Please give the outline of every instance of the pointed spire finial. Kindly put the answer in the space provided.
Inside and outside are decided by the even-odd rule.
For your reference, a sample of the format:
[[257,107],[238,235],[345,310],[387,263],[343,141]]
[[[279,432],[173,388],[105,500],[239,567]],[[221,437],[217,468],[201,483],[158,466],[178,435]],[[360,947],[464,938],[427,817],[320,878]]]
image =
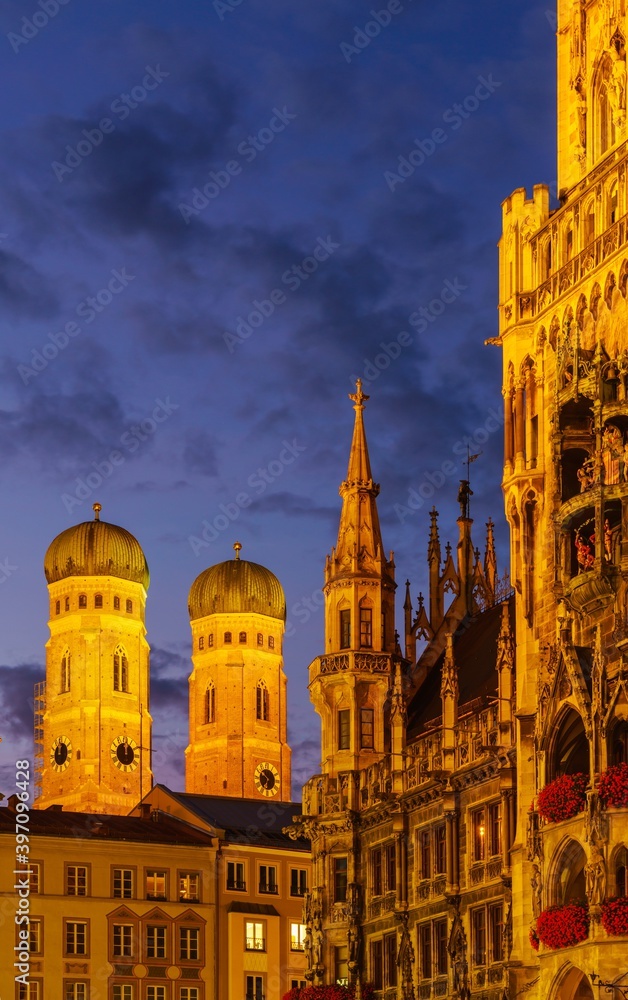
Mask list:
[[237,562],[240,558],[239,554],[242,548],[242,544],[238,541],[236,541],[233,546],[233,547],[235,551],[235,559]]
[[371,397],[362,392],[362,381],[359,377],[356,381],[356,394],[349,394],[349,398],[354,402],[354,409],[364,409],[364,401],[368,400]]
[[102,509],[102,505],[97,502],[93,504],[94,518],[97,521],[101,520],[100,519],[100,512]]

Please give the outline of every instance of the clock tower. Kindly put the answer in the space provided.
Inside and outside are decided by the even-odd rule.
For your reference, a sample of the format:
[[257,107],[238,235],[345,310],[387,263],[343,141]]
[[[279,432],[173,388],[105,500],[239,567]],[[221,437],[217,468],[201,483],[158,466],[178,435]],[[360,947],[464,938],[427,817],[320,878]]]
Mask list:
[[283,669],[282,646],[286,609],[284,592],[277,578],[263,566],[240,559],[241,544],[235,542],[235,559],[208,568],[194,582],[189,593],[189,612],[191,621],[193,669],[189,679],[189,711],[190,743],[186,750],[186,789],[187,793],[291,801],[291,752],[287,742],[286,676]]
[[149,573],[144,554],[137,540],[127,530],[100,520],[101,504],[94,504],[95,519],[64,530],[49,546],[44,565],[50,599],[50,636],[46,649],[46,675],[37,781],[40,792],[35,805],[42,810],[56,803],[75,811],[125,814],[152,788],[150,748],[152,720],[149,711],[149,649],[145,634],[145,607]]

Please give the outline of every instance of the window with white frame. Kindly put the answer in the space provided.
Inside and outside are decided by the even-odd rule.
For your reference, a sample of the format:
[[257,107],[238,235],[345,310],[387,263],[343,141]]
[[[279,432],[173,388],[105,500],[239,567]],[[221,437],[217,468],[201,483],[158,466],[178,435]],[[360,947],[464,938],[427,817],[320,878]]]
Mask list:
[[158,870],[150,869],[146,871],[146,899],[152,899],[165,900],[167,893],[167,872],[164,870]]
[[113,898],[133,898],[134,890],[134,872],[132,869],[118,868],[113,868]]
[[277,867],[274,865],[268,865],[264,864],[259,866],[259,892],[276,894],[278,892],[277,873]]
[[86,921],[66,921],[65,928],[65,951],[66,955],[82,955],[84,956],[88,954],[88,926]]
[[88,871],[87,866],[79,865],[66,865],[66,894],[73,895],[84,896],[88,894]]
[[135,1000],[135,988],[133,984],[117,984],[112,986],[112,1000]]
[[166,927],[163,925],[147,925],[146,930],[146,958],[163,959],[167,958],[166,941]]
[[290,896],[304,896],[307,891],[307,886],[308,882],[306,869],[290,868]]
[[113,957],[133,957],[133,925],[129,924],[113,924]]
[[89,996],[89,985],[84,981],[64,981],[64,1000],[88,1000]]
[[245,1000],[265,1000],[264,989],[264,977],[260,975],[246,975],[245,980]]
[[198,902],[200,899],[200,873],[196,872],[179,872],[179,901],[185,901]]
[[306,925],[298,922],[290,922],[290,951],[304,951],[304,944],[306,932]]
[[181,926],[179,929],[179,956],[180,960],[197,961],[200,957],[200,928],[194,927]]
[[227,861],[227,890],[246,891],[245,866],[243,862],[237,862]]
[[245,949],[248,951],[266,951],[265,928],[265,923],[262,921],[245,921]]

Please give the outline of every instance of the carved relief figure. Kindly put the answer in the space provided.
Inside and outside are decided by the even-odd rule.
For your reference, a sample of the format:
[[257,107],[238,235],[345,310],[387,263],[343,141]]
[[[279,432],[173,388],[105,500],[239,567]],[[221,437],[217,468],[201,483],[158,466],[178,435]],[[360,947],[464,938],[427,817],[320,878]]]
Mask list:
[[621,430],[613,424],[608,424],[604,431],[602,442],[602,462],[604,469],[604,480],[607,485],[611,485],[619,483],[620,479],[620,457],[623,458],[624,452],[623,436]]
[[592,535],[588,541],[584,538],[579,529],[577,529],[575,537],[575,543],[577,560],[579,567],[579,572],[585,572],[593,568],[595,561],[595,557],[593,548],[590,542],[594,542],[594,535]]
[[530,882],[532,890],[532,896],[533,914],[535,919],[538,917],[542,909],[542,882],[540,869],[538,865],[534,863]]

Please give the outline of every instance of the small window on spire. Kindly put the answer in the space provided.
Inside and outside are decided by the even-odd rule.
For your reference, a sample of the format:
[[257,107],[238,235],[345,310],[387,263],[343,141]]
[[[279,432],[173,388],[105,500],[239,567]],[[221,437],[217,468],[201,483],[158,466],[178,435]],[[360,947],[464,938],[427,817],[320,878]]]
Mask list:
[[263,634],[258,632],[257,637],[257,645],[259,646],[263,646]]
[[78,600],[78,605],[79,609],[82,609],[87,608],[87,596],[84,594],[80,594]]
[[113,601],[113,606],[114,610],[120,610],[120,600],[119,596],[114,596]]
[[208,635],[208,645],[209,647],[213,647],[214,643],[214,637],[213,633]]
[[97,609],[102,609],[103,605],[103,596],[100,594],[96,594],[94,598],[94,607]]
[[198,640],[198,646],[199,650],[203,650],[204,648],[205,640],[204,636],[200,636]]
[[247,639],[247,633],[243,631],[242,630],[239,634],[239,643],[242,644],[246,643]]
[[61,601],[57,600],[55,606],[55,614],[60,614],[60,602]]
[[275,644],[275,640],[273,636],[269,636],[268,641],[268,648],[270,649],[274,649]]
[[340,612],[340,649],[348,649],[351,645],[351,613],[349,609],[342,609]]

